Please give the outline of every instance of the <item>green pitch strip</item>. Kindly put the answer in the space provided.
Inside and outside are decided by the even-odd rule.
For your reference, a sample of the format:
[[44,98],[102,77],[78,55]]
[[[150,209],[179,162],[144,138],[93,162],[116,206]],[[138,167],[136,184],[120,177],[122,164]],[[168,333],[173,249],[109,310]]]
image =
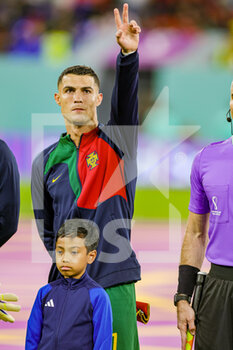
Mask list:
[[190,194],[189,190],[183,189],[176,189],[164,190],[163,193],[158,190],[149,188],[137,188],[136,193],[135,202],[135,206],[134,219],[167,219],[174,216],[183,220],[187,219],[188,215],[188,207]]
[[[171,216],[171,212],[176,212],[176,216],[183,220],[187,219],[188,214],[188,210],[189,198],[190,194],[189,190],[183,189],[175,189],[165,190],[161,192],[157,189],[145,188],[136,188],[135,206],[134,217],[136,219],[169,219],[169,211]],[[33,214],[32,211],[30,184],[27,182],[21,182],[21,218],[31,218]]]

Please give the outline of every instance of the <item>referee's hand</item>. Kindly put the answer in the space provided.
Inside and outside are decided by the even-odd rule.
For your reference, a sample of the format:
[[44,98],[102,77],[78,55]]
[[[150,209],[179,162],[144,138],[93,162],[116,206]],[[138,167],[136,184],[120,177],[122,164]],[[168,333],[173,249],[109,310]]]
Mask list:
[[177,327],[180,331],[181,335],[181,350],[185,350],[187,329],[189,329],[190,333],[195,336],[195,329],[196,331],[195,322],[195,314],[193,309],[186,300],[180,300],[177,304]]

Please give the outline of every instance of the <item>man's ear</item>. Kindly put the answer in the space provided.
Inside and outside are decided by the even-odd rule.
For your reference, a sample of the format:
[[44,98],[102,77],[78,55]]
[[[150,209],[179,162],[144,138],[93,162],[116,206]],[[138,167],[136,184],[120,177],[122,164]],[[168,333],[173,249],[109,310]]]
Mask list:
[[95,250],[93,250],[89,252],[88,255],[87,263],[90,264],[92,264],[94,261],[97,255],[97,251]]
[[101,93],[99,93],[97,98],[97,102],[96,106],[98,107],[102,102],[103,98],[103,94]]
[[59,93],[55,93],[54,96],[55,101],[60,107],[60,97]]

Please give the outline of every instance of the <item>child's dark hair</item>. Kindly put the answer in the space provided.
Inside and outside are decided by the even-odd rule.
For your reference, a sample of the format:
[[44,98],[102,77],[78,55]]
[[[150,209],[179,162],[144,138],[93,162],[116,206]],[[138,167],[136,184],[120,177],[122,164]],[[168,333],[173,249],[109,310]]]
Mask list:
[[99,242],[99,230],[97,225],[92,221],[77,218],[75,219],[69,219],[65,221],[58,231],[58,233],[56,239],[66,237],[73,237],[71,238],[79,237],[85,239],[84,244],[86,248],[88,253],[93,250],[96,250]]

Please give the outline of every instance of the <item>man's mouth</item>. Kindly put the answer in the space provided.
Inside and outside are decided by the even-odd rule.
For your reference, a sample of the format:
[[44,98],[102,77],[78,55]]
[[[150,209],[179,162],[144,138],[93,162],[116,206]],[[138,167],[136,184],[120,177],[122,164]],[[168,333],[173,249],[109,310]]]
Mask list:
[[72,111],[74,111],[81,112],[85,110],[83,108],[75,107],[77,108],[73,108]]

